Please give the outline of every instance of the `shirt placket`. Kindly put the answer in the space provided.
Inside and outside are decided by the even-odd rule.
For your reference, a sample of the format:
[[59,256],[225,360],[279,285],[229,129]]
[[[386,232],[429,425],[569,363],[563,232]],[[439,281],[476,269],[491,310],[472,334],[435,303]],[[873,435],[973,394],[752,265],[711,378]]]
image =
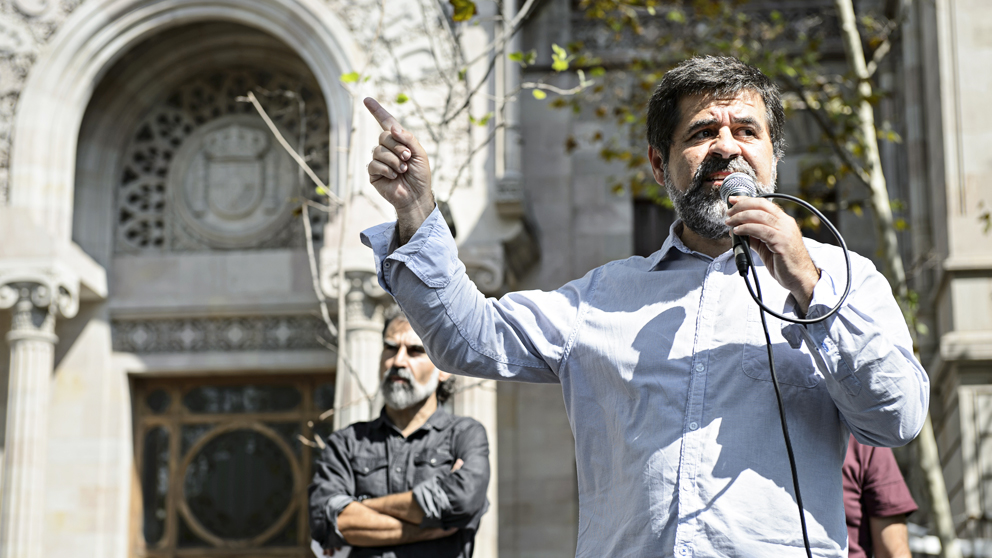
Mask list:
[[700,296],[699,313],[696,318],[696,330],[694,338],[693,357],[690,363],[690,380],[682,438],[682,451],[679,469],[678,520],[675,542],[675,555],[681,557],[692,557],[694,550],[694,537],[697,531],[698,512],[702,507],[697,485],[697,474],[704,448],[702,432],[705,391],[709,369],[708,355],[713,336],[713,330],[719,310],[718,305],[722,274],[721,270],[726,263],[722,261],[715,261],[710,263],[704,278]]
[[389,494],[404,492],[406,485],[406,471],[409,452],[408,444],[406,439],[400,436],[390,436],[387,446],[387,454],[389,489]]

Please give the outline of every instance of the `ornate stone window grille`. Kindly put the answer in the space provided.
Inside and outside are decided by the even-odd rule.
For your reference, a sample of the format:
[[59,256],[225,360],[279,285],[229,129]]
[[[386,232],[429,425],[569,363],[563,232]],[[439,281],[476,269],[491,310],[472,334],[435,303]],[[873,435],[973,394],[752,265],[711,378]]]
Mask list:
[[[302,247],[302,227],[294,211],[303,198],[316,198],[312,184],[303,179],[273,139],[250,105],[236,100],[250,90],[259,95],[272,118],[291,142],[303,145],[302,152],[315,172],[326,182],[328,174],[329,121],[327,109],[318,87],[311,79],[285,73],[244,68],[214,70],[196,75],[161,98],[138,123],[126,148],[116,194],[116,253],[128,253]],[[320,242],[324,212],[311,212],[314,240]],[[299,99],[303,100],[305,111],[301,119]]]

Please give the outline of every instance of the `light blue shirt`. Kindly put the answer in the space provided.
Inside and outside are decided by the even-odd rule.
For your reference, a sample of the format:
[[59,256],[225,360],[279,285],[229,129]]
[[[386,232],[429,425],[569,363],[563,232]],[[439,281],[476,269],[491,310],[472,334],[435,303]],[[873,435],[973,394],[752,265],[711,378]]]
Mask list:
[[[659,251],[648,257],[611,262],[552,292],[513,292],[498,300],[484,297],[466,275],[448,228],[436,209],[407,244],[397,248],[394,222],[367,229],[361,238],[374,250],[380,285],[394,296],[427,346],[431,358],[442,370],[481,378],[561,384],[575,445],[580,510],[576,556],[595,558],[666,556],[804,556],[801,529],[758,310],[736,270],[730,250],[715,259],[688,249],[678,238],[679,222]],[[928,376],[913,356],[910,335],[887,282],[866,258],[852,254],[854,281],[850,297],[836,316],[805,328],[769,317],[771,338],[795,453],[811,543],[816,556],[846,556],[847,532],[842,501],[841,472],[849,431],[864,444],[895,447],[907,443],[921,430],[929,402]],[[845,266],[840,249],[806,240],[808,251],[821,272],[807,317],[822,315],[836,303],[845,286]],[[766,305],[795,315],[794,300],[768,273],[755,254]]]

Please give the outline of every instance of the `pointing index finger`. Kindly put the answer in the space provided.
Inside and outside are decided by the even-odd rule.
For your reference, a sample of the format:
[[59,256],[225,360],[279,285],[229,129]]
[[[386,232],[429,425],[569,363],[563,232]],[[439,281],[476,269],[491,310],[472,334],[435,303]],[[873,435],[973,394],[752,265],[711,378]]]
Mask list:
[[376,119],[383,131],[390,131],[393,126],[396,126],[402,128],[397,120],[374,99],[370,97],[364,98],[364,104],[369,111]]

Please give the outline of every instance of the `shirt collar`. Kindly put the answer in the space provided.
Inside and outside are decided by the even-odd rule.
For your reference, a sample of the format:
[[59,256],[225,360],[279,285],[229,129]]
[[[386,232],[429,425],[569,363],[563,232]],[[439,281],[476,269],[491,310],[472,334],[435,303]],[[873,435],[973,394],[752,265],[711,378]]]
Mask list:
[[690,249],[683,242],[680,237],[682,231],[684,227],[683,221],[677,218],[670,227],[669,234],[661,248],[649,257],[651,271],[656,271],[662,262],[675,259],[681,254],[689,255],[703,259],[707,261],[713,261],[728,258],[732,251],[730,250],[715,258]]
[[[439,405],[437,409],[417,431],[427,428],[432,428],[438,431],[441,431],[448,427],[455,418]],[[373,422],[375,428],[391,429],[399,433],[399,429],[388,417],[385,406],[382,407],[379,417]]]

